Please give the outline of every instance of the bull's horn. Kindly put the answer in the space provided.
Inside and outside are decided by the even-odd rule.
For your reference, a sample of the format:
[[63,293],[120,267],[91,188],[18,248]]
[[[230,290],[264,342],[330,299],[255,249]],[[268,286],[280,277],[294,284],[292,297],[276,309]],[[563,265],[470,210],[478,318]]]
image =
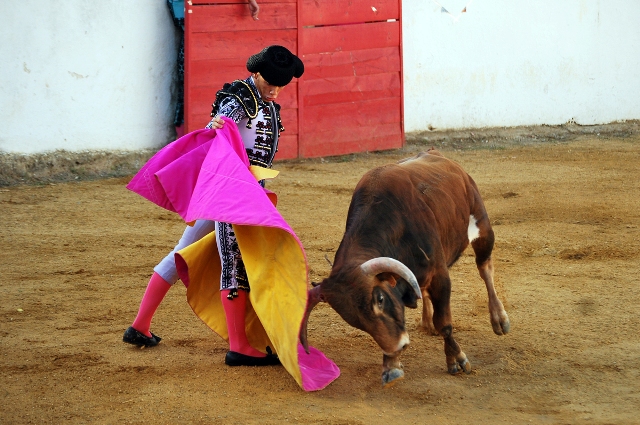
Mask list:
[[300,341],[304,348],[306,353],[309,354],[308,342],[307,335],[307,327],[310,314],[314,307],[322,300],[321,291],[321,286],[319,285],[314,287],[308,291],[308,299],[305,313],[302,322],[299,335]]
[[412,271],[408,267],[398,260],[388,257],[378,257],[367,261],[360,266],[363,273],[366,275],[374,276],[380,273],[389,272],[394,273],[403,278],[412,286],[418,298],[422,298],[422,294],[416,278]]

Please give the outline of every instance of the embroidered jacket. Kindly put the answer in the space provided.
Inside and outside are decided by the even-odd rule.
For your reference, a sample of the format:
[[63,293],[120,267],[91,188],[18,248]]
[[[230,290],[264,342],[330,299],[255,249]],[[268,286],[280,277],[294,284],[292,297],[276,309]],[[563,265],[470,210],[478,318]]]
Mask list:
[[[211,115],[212,117],[225,116],[235,121],[242,137],[251,165],[255,165],[270,168],[277,150],[278,140],[280,132],[284,130],[280,117],[280,106],[275,102],[267,102],[263,101],[251,76],[245,80],[237,80],[232,83],[226,83],[222,89],[217,92]],[[205,127],[212,128],[213,120]]]

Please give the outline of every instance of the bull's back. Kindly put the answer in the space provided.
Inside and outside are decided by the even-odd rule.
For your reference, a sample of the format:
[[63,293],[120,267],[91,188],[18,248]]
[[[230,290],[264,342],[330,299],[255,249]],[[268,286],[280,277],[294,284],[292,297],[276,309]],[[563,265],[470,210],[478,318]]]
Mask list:
[[[421,258],[420,252],[426,253],[431,258],[443,258],[445,267],[453,264],[469,243],[469,218],[478,207],[475,197],[479,199],[475,184],[460,166],[438,154],[418,154],[397,164],[390,164],[372,169],[363,176],[354,191],[347,216],[345,235],[336,254],[336,262],[343,254],[353,256],[353,246],[365,249],[367,256],[390,256],[398,259],[414,270],[418,266],[416,258]],[[480,199],[479,209],[485,211]]]
[[[424,195],[424,200],[435,207],[443,205],[437,209],[442,209],[446,203],[451,202],[458,207],[468,206],[473,202],[477,189],[469,176],[460,165],[444,157],[437,151],[429,151],[401,161],[398,166],[407,173],[417,191]],[[449,213],[454,211],[445,211]]]
[[455,214],[457,209],[461,208],[467,211],[477,189],[468,174],[456,163],[444,157],[437,151],[431,150],[403,160],[396,164],[389,164],[372,169],[365,174],[357,185],[355,192],[364,192],[370,197],[374,197],[377,193],[381,198],[386,193],[392,193],[413,204],[415,195],[439,214]]
[[476,186],[471,178],[460,165],[442,156],[438,151],[433,153],[422,153],[401,162],[398,166],[405,171],[411,180],[414,190],[420,194],[421,199],[430,211],[434,225],[437,229],[448,263],[453,263],[469,243],[469,221],[472,215],[476,220],[487,215]]
[[453,186],[457,184],[464,184],[468,174],[456,163],[448,159],[436,150],[426,152],[422,152],[413,157],[404,159],[398,162],[399,166],[422,181],[436,183]]

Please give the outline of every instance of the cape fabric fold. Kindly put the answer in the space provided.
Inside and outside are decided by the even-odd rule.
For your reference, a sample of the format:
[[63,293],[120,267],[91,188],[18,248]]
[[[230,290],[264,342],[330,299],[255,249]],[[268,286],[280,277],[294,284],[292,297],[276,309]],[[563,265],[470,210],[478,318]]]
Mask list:
[[[164,208],[177,213],[188,223],[201,219],[232,223],[250,283],[250,305],[247,309],[247,336],[252,346],[263,350],[268,345],[276,351],[284,367],[305,391],[321,390],[339,376],[339,368],[318,350],[312,349],[306,354],[297,340],[307,301],[307,262],[302,245],[293,231],[275,208],[275,195],[261,187],[250,170],[247,154],[235,123],[225,118],[225,126],[219,130],[198,130],[188,134],[168,145],[151,158],[126,187]],[[180,278],[187,287],[187,299],[194,311],[208,326],[222,337],[228,339],[225,317],[220,298],[220,261],[213,233],[175,254]],[[272,173],[256,173],[262,177]]]

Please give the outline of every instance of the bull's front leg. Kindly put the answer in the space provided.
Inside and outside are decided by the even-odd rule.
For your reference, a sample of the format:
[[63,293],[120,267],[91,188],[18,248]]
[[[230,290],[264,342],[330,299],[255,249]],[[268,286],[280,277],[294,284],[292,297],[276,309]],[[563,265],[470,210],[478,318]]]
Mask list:
[[403,366],[399,359],[400,359],[400,353],[390,356],[386,354],[383,354],[383,364],[382,383],[385,388],[390,387],[398,381],[404,379],[404,373]]
[[467,374],[471,372],[471,365],[465,354],[453,337],[453,331],[450,306],[451,283],[447,272],[446,271],[433,278],[431,286],[429,288],[429,292],[433,305],[433,322],[435,327],[443,338],[447,366],[449,374],[455,374],[463,370]]
[[451,374],[456,374],[461,371],[463,371],[468,374],[471,372],[471,365],[464,352],[462,352],[460,347],[453,337],[452,326],[448,325],[441,328],[440,332],[444,339],[445,352],[448,371]]

